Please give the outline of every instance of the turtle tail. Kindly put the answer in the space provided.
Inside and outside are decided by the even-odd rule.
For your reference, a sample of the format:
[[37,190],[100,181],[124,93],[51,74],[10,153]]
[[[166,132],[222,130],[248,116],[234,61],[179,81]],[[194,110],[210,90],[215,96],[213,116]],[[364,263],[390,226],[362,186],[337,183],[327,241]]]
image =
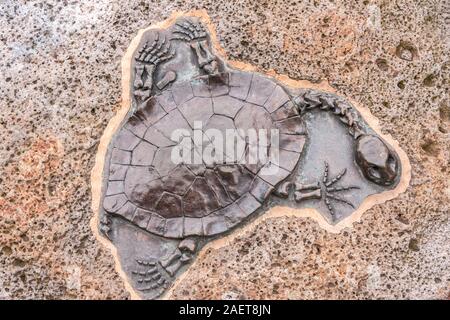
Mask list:
[[299,110],[300,114],[304,114],[309,111],[314,110],[320,110],[327,111],[338,117],[340,121],[344,123],[348,129],[350,135],[356,140],[362,135],[366,134],[362,121],[358,112],[349,102],[342,98],[332,94],[313,90],[306,90],[293,99]]

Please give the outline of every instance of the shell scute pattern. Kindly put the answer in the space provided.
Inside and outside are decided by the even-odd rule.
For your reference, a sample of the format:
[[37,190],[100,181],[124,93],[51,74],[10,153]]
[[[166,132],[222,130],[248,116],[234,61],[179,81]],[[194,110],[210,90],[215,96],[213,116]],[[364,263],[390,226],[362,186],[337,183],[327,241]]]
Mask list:
[[[284,89],[270,79],[251,72],[234,71],[210,76],[202,76],[191,81],[176,83],[169,89],[158,94],[144,102],[129,118],[116,136],[111,156],[109,180],[104,200],[105,211],[119,215],[151,233],[171,238],[181,238],[192,235],[207,236],[222,233],[235,226],[259,208],[277,184],[290,174],[298,162],[305,140],[305,128]],[[235,164],[219,164],[214,166],[183,164],[176,165],[169,161],[172,149],[177,143],[172,136],[173,130],[181,128],[192,134],[195,121],[201,121],[204,129],[213,128],[223,132],[227,129],[280,129],[280,163]],[[265,175],[261,171],[275,166],[278,170]],[[249,144],[240,157],[248,156]]]

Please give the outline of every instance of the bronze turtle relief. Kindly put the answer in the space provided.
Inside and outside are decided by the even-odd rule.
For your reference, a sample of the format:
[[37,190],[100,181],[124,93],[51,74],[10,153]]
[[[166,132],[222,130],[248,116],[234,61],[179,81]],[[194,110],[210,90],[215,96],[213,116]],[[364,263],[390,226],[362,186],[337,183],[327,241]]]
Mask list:
[[161,296],[186,269],[203,246],[210,241],[229,233],[275,206],[316,209],[332,225],[352,214],[368,196],[394,189],[399,182],[402,169],[400,160],[394,149],[367,124],[356,109],[346,100],[333,94],[310,89],[291,88],[272,78],[259,73],[234,69],[214,52],[209,31],[198,17],[181,17],[166,29],[149,29],[143,34],[133,58],[130,86],[132,97],[130,110],[111,140],[105,157],[98,229],[116,247],[121,266],[130,284],[142,298],[151,299]]

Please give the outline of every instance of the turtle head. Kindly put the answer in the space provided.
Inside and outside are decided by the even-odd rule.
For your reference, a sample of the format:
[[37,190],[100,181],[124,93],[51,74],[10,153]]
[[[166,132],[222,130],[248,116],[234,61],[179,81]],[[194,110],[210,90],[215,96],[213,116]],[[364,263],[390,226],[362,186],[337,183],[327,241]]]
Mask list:
[[392,184],[396,181],[400,171],[399,168],[399,162],[397,154],[392,149],[387,146],[387,144],[378,137],[374,135],[362,135],[357,140],[355,150],[355,159],[363,174],[367,179],[379,185],[387,186]]

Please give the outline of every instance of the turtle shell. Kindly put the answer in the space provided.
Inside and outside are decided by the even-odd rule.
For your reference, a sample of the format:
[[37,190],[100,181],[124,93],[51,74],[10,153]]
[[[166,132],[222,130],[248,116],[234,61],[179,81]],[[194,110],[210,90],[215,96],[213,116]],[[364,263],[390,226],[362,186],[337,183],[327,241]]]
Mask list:
[[[114,138],[109,156],[109,173],[102,207],[108,212],[119,215],[136,225],[152,233],[169,238],[181,238],[194,235],[209,236],[224,232],[235,226],[259,208],[277,184],[286,178],[296,167],[305,142],[306,129],[303,122],[285,90],[272,80],[256,73],[234,71],[217,75],[203,76],[190,81],[174,83],[170,88],[151,98],[138,108],[125,122]],[[191,132],[195,121],[201,121],[204,133],[208,128],[221,130],[232,129],[279,129],[279,161],[277,165],[271,162],[251,164],[241,161],[211,165],[174,164],[170,159],[172,150],[178,142],[171,140],[173,129],[184,129]],[[248,142],[242,157],[248,156]],[[272,146],[267,144],[268,153]],[[224,157],[229,157],[224,150]],[[264,168],[277,170],[260,170]]]

